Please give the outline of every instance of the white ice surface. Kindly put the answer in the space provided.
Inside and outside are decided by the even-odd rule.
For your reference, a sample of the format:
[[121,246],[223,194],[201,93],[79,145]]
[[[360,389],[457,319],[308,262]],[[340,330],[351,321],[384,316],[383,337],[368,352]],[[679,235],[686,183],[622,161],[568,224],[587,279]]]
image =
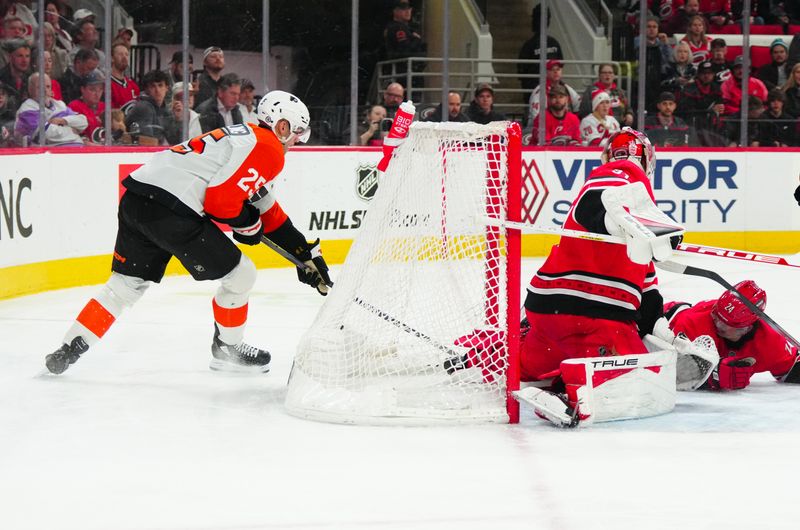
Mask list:
[[[527,529],[796,529],[799,468],[796,455],[800,442],[800,386],[776,384],[768,374],[757,375],[748,390],[723,394],[680,392],[675,412],[657,418],[602,424],[572,431],[556,430],[524,410],[521,424],[412,428],[339,426],[305,421],[286,415],[282,404],[295,344],[324,299],[296,281],[291,269],[261,271],[251,301],[247,340],[273,352],[273,372],[260,376],[230,376],[209,371],[213,283],[171,276],[155,287],[109,331],[105,339],[62,376],[35,377],[43,367],[43,357],[58,346],[67,327],[97,287],[69,289],[0,302],[0,529],[229,529],[233,530],[342,528]],[[707,258],[691,262],[720,271],[731,283],[750,277],[769,292],[767,312],[795,336],[800,336],[798,269]],[[664,298],[696,300],[715,297],[723,290],[710,280],[660,273]],[[528,259],[522,266],[525,280],[541,261]]]

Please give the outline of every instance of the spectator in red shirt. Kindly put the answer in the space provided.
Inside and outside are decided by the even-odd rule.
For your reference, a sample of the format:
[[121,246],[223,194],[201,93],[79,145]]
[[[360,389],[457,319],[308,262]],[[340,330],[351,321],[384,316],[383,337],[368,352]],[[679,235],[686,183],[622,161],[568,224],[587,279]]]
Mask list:
[[[721,89],[726,115],[732,115],[738,113],[740,109],[742,97],[741,87],[743,74],[743,56],[739,55],[736,58],[731,69],[731,77],[721,84]],[[749,95],[758,97],[762,102],[767,100],[768,90],[762,81],[750,75],[748,93]]]
[[[565,87],[561,85],[553,85],[550,89],[548,95],[548,106],[545,115],[545,145],[578,145],[581,141],[579,117],[568,110],[569,95]],[[532,145],[537,143],[540,113],[533,123]]]
[[104,104],[101,100],[104,90],[105,77],[99,69],[96,69],[84,76],[81,81],[80,91],[81,95],[79,99],[75,99],[68,104],[68,107],[77,113],[86,116],[88,123],[87,127],[81,132],[81,135],[91,141],[98,143],[102,143],[102,127],[105,108]]
[[122,108],[128,103],[137,99],[140,93],[140,89],[131,77],[127,77],[125,73],[129,66],[129,48],[123,43],[117,43],[112,47],[111,54],[111,108]]

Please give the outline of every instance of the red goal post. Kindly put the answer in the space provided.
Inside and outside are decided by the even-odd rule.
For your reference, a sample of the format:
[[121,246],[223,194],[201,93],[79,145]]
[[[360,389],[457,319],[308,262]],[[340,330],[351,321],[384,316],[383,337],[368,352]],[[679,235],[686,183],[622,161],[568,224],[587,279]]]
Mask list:
[[521,221],[521,132],[518,124],[507,122],[487,123],[414,123],[405,142],[396,150],[344,264],[335,279],[335,285],[297,349],[286,400],[287,411],[303,418],[342,423],[403,424],[486,422],[518,422],[519,409],[510,392],[519,388],[520,231],[499,226],[503,221]]

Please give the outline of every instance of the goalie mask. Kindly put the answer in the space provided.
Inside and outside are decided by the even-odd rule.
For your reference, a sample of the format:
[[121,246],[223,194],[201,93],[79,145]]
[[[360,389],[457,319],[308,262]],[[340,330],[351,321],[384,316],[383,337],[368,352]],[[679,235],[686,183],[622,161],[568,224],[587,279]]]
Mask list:
[[[719,321],[727,327],[739,329],[746,329],[753,325],[759,318],[731,291],[726,291],[718,300],[711,311],[715,321]],[[753,280],[746,280],[736,284],[734,288],[743,295],[757,307],[763,310],[766,305],[766,293]]]
[[629,160],[635,163],[641,167],[645,173],[648,179],[652,181],[656,160],[654,147],[652,145],[646,135],[629,127],[623,127],[621,130],[611,135],[604,144],[604,149],[601,155],[601,162],[604,164],[611,161],[624,160]]
[[309,112],[305,104],[294,95],[284,91],[275,90],[266,94],[260,101],[257,108],[257,117],[260,123],[267,126],[274,131],[275,127],[280,120],[285,120],[289,123],[291,134],[285,138],[278,137],[281,142],[285,144],[295,135],[301,143],[307,142],[310,136],[310,121]]

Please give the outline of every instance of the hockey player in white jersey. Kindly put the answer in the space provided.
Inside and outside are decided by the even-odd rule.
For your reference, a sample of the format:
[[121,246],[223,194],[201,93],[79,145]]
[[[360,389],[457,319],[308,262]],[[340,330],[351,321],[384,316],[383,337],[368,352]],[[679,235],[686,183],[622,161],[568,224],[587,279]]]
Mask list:
[[265,372],[269,370],[270,353],[243,342],[249,295],[256,279],[256,267],[213,221],[231,226],[235,241],[250,245],[259,244],[262,234],[306,264],[306,268],[298,269],[298,278],[326,295],[330,283],[327,266],[319,251],[319,240],[311,243],[297,230],[265,186],[283,170],[285,153],[298,141],[305,142],[311,133],[308,109],[296,96],[282,91],[272,91],[264,96],[257,109],[259,124],[241,124],[214,130],[159,153],[123,181],[126,191],[119,204],[119,225],[113,257],[111,277],[96,296],[88,302],[64,337],[62,346],[46,357],[46,366],[51,373],[62,373],[105,334],[126,307],[133,306],[152,282],[159,283],[170,258],[174,255],[196,280],[219,280],[220,284],[212,301],[214,320],[211,369],[232,371]]

